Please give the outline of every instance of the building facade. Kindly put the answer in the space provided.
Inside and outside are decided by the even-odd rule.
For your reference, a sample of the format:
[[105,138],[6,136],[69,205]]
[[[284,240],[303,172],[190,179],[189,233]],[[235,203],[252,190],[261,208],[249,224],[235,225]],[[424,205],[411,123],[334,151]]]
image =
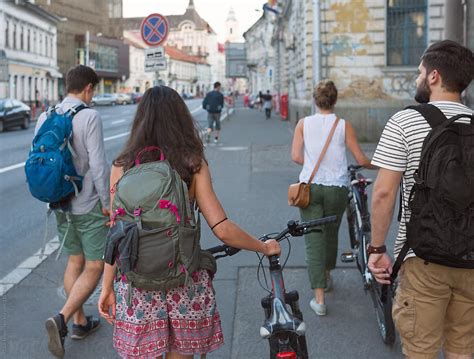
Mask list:
[[[352,121],[362,139],[377,140],[387,120],[392,114],[413,101],[419,59],[425,48],[434,42],[447,38],[465,42],[462,35],[468,27],[463,0],[303,0],[299,1],[278,1],[280,10],[277,14],[267,12],[267,21],[274,24],[272,46],[275,52],[274,88],[281,95],[287,95],[289,99],[289,119],[294,122],[314,111],[312,93],[315,83],[322,79],[332,79],[339,89],[338,114]],[[467,9],[472,5],[472,1],[467,1]],[[249,60],[250,69],[254,64]]]
[[[59,70],[64,76],[70,68],[78,64],[89,65],[97,70],[101,79],[100,91],[119,91],[123,83],[128,77],[128,53],[125,55],[125,48],[121,40],[123,31],[121,22],[122,14],[122,0],[81,0],[80,2],[73,0],[54,1],[48,0],[34,0],[40,7],[60,17],[62,21],[58,23],[58,36],[57,45]],[[63,83],[61,81],[59,92],[64,93]]]
[[4,81],[0,81],[0,97],[11,97],[32,105],[42,103],[54,102],[58,100],[58,80],[63,76],[58,72],[56,42],[58,17],[29,2],[28,1],[3,1],[0,10],[0,47],[4,52],[8,77],[5,76]]
[[166,45],[164,46],[167,65],[167,69],[159,72],[144,72],[145,54],[145,49],[150,48],[142,39],[139,31],[133,31],[125,30],[124,35],[125,40],[130,46],[130,77],[124,84],[127,92],[137,91],[143,92],[152,85],[159,83],[172,87],[181,94],[197,96],[201,96],[211,88],[211,66],[206,61],[199,57],[190,55],[186,52],[175,47]]
[[275,55],[275,49],[272,44],[274,28],[274,22],[270,14],[264,13],[257,21],[257,22],[244,33],[245,43],[247,54],[248,80],[248,86],[249,92],[255,95],[261,91],[264,93],[268,90],[275,94],[274,83]]

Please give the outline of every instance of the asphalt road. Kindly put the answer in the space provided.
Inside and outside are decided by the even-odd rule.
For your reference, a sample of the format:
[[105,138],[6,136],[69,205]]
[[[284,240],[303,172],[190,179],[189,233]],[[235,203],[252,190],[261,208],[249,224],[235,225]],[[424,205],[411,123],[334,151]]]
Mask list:
[[[26,159],[33,136],[35,124],[33,122],[28,130],[13,129],[0,134],[0,246],[2,257],[0,264],[0,278],[2,278],[24,260],[39,250],[42,246],[46,223],[46,204],[35,199],[30,195],[26,182],[22,164]],[[107,160],[110,163],[120,150],[124,143],[136,110],[136,105],[117,106],[95,107],[100,112],[103,123],[105,144]],[[204,128],[207,123],[207,113],[200,107],[201,100],[196,99],[186,101],[189,109],[199,125]],[[48,240],[52,239],[55,235],[54,219],[50,219]]]

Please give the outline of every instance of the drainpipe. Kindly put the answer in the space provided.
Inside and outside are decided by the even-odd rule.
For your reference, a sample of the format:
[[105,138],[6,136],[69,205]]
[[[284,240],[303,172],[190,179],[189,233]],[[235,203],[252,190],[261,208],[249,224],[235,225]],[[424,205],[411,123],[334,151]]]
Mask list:
[[[312,0],[313,20],[312,34],[313,38],[312,45],[312,69],[313,85],[311,90],[313,90],[316,85],[320,80],[321,74],[321,43],[320,20],[320,0]],[[312,102],[312,107],[313,113],[316,113],[316,108],[313,100]]]

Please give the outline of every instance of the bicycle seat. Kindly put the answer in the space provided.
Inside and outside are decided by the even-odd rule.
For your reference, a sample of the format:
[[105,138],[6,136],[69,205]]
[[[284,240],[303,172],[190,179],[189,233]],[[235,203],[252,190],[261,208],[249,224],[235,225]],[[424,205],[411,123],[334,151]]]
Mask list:
[[306,325],[304,322],[290,314],[286,308],[285,304],[278,298],[272,299],[272,306],[271,317],[265,321],[260,330],[260,334],[263,339],[267,339],[277,333],[282,332],[294,332],[298,335],[304,335],[306,329]]

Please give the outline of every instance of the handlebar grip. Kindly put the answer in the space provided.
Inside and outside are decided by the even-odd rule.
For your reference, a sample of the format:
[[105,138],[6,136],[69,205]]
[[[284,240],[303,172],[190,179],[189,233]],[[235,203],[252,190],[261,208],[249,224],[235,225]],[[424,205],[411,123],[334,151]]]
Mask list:
[[363,166],[361,165],[354,165],[352,164],[347,167],[347,168],[349,171],[353,170],[357,170],[356,171],[363,168]]
[[204,249],[212,254],[218,253],[220,252],[224,252],[230,246],[224,245],[221,245],[217,246],[206,249]]
[[330,216],[317,219],[306,222],[301,223],[300,226],[301,227],[312,227],[321,226],[326,224],[333,223],[337,221],[337,216],[335,215],[331,216]]

